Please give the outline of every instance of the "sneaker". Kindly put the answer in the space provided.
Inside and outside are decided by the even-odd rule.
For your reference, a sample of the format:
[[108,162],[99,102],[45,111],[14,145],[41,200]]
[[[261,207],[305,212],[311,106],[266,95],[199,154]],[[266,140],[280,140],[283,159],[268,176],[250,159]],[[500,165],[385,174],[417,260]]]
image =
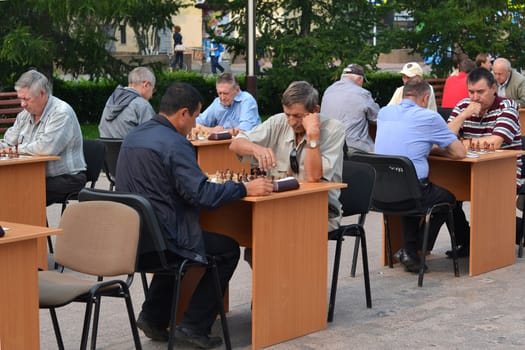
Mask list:
[[180,327],[176,327],[175,334],[175,338],[197,346],[202,349],[210,349],[215,348],[222,345],[223,341],[221,337],[211,337],[205,334],[199,334],[188,328],[182,327],[178,326]]
[[154,324],[150,321],[146,320],[142,312],[141,312],[136,322],[138,328],[142,330],[147,337],[155,341],[168,341],[169,337],[169,334],[166,328]]

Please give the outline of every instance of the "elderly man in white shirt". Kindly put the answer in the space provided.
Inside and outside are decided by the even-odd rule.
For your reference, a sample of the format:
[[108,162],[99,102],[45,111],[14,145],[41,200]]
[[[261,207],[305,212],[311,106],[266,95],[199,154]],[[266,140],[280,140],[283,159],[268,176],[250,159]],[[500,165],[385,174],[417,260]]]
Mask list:
[[47,156],[47,155],[60,156],[59,160],[46,162],[46,205],[63,201],[68,194],[80,190],[86,184],[86,165],[83,154],[81,130],[75,112],[69,104],[51,95],[52,91],[50,82],[43,74],[35,70],[30,70],[22,75],[14,85],[24,110],[19,113],[13,126],[8,129],[0,143],[0,148],[18,146],[18,152],[23,154]]

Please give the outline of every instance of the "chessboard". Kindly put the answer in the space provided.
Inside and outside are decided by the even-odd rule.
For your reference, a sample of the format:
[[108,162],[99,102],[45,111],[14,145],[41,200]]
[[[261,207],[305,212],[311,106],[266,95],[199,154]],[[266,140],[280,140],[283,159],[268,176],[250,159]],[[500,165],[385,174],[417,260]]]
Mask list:
[[[240,172],[234,172],[228,169],[221,171],[218,170],[214,175],[208,175],[208,181],[214,183],[218,183],[222,184],[228,181],[231,181],[239,183],[246,183],[260,177],[268,177],[266,172],[257,167],[253,167],[248,174],[244,169]],[[270,176],[273,183],[273,192],[279,192],[286,191],[299,188],[299,182],[292,176],[287,175],[278,178],[274,176]]]
[[[249,173],[244,169],[240,172],[234,172],[229,169],[223,170],[219,170],[213,175],[208,174],[208,182],[219,183],[223,183],[227,181],[233,181],[239,183],[245,183],[253,180],[259,177],[265,177],[267,176],[266,172],[257,167],[252,167]],[[276,180],[273,176],[271,180]]]

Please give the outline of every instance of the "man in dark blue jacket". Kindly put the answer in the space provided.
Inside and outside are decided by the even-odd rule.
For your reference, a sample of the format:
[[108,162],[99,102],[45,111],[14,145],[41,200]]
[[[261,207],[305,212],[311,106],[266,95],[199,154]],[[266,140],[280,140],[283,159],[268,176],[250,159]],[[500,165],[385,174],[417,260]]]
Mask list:
[[[197,164],[195,149],[186,137],[195,125],[202,106],[202,98],[198,91],[189,84],[177,83],[169,87],[161,100],[159,114],[130,132],[123,142],[117,165],[118,176],[116,182],[116,190],[142,194],[149,198],[155,209],[166,239],[169,252],[175,258],[182,257],[201,262],[207,262],[206,254],[217,257],[221,286],[225,289],[237,265],[240,253],[238,243],[229,237],[202,231],[199,222],[200,208],[211,209],[227,204],[247,195],[269,195],[273,189],[271,180],[260,178],[245,184],[230,181],[223,184],[210,183]],[[196,289],[176,333],[176,337],[204,348],[212,348],[222,344],[222,338],[208,336],[218,312],[211,273],[206,272]],[[167,340],[174,276],[155,274],[137,322],[138,327],[152,340]]]

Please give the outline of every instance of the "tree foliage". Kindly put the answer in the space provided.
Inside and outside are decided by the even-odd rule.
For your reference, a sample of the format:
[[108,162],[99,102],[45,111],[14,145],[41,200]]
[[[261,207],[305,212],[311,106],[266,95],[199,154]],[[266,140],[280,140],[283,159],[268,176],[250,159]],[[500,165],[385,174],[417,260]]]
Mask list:
[[[260,73],[265,77],[273,80],[273,84],[264,84],[269,88],[280,93],[293,80],[304,79],[322,89],[338,77],[343,67],[352,62],[375,67],[379,52],[387,49],[382,45],[373,46],[373,31],[374,25],[382,29],[382,19],[385,13],[386,8],[370,6],[367,0],[348,1],[344,0],[265,0],[256,2],[257,51],[259,56],[264,56],[271,60],[272,68]],[[211,8],[221,9],[230,14],[232,20],[221,29],[225,36],[217,39],[223,42],[234,55],[246,55],[246,0],[213,0],[207,2]],[[210,36],[215,34],[210,30]]]
[[514,61],[513,66],[521,67],[525,65],[525,56],[523,55],[522,44],[524,37],[523,30],[524,0],[509,1],[505,0],[482,0],[476,1],[444,0],[396,0],[395,7],[399,10],[407,10],[413,15],[417,30],[404,32],[401,40],[402,44],[427,57],[433,56],[433,72],[439,76],[446,76],[452,67],[452,57],[454,53],[465,53],[473,59],[478,53],[487,52],[495,56],[507,57]]
[[107,49],[108,43],[115,39],[111,29],[123,24],[129,24],[134,30],[142,49],[152,43],[148,35],[153,32],[152,28],[171,28],[171,18],[183,6],[180,0],[15,0],[0,1],[0,85],[11,84],[12,80],[30,67],[34,67],[51,76],[54,68],[73,75],[88,74],[93,78],[105,76],[117,76],[126,72],[128,68],[111,56]]

